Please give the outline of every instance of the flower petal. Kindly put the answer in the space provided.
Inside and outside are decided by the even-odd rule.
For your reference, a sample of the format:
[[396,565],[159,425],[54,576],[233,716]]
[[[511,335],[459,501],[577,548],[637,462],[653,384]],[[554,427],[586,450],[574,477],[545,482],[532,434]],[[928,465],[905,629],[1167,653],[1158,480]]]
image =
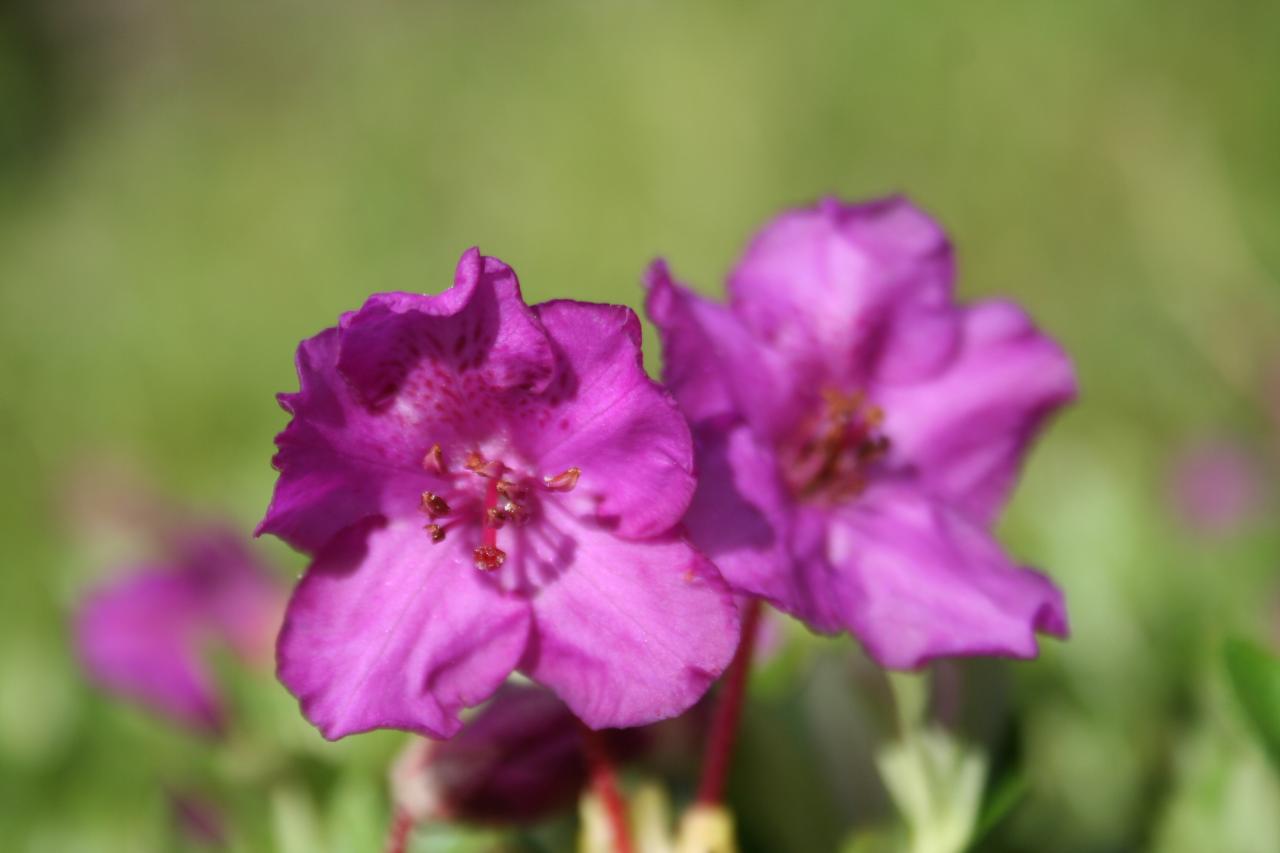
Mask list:
[[1066,610],[1060,591],[1041,574],[1014,566],[986,531],[913,487],[885,485],[872,488],[858,502],[831,517],[826,558],[834,571],[830,593],[840,608],[843,621],[877,662],[889,668],[911,669],[942,656],[985,655],[1031,658],[1037,655],[1036,631],[1065,636],[1067,632]]
[[725,580],[737,592],[762,597],[791,611],[802,610],[806,591],[797,585],[803,578],[792,570],[790,543],[793,513],[784,487],[778,478],[774,456],[743,423],[724,431],[708,425],[695,430],[699,467],[698,487],[684,523],[692,543],[716,565]]
[[273,533],[299,550],[317,552],[336,532],[372,514],[401,515],[414,512],[417,496],[435,482],[419,464],[430,443],[426,434],[415,434],[400,412],[371,412],[355,398],[349,385],[337,372],[339,331],[331,328],[301,343],[296,354],[300,391],[279,396],[281,404],[294,418],[276,438],[277,451],[272,463],[280,473],[269,508],[254,534]]
[[300,344],[297,360],[301,391],[280,396],[281,404],[294,418],[276,440],[279,451],[272,462],[281,473],[269,511],[256,532],[277,534],[298,549],[314,553],[337,531],[374,513],[396,518],[414,513],[419,493],[435,487],[438,481],[422,469],[423,456],[436,443],[460,456],[494,432],[511,394],[517,398],[544,387],[554,373],[554,358],[548,337],[522,300],[515,275],[508,266],[471,249],[459,261],[455,287],[435,296],[396,293],[375,295],[358,311],[344,316],[338,329],[330,329]]
[[700,296],[673,280],[665,263],[655,260],[646,274],[646,311],[661,335],[663,346],[663,378],[693,425],[713,419],[733,420],[740,416],[750,421],[763,436],[780,435],[795,416],[801,379],[784,375],[785,365],[775,358],[773,352],[754,339],[747,328],[725,307]]
[[692,442],[688,426],[672,397],[646,374],[642,362],[639,321],[629,307],[556,300],[538,305],[534,311],[559,350],[562,370],[546,392],[545,400],[517,413],[511,425],[511,437],[544,475],[552,476],[574,467],[581,473],[570,499],[585,513],[609,521],[621,536],[642,537],[666,531],[682,518],[694,489]]
[[[515,272],[499,259],[483,256],[473,247],[460,258],[453,287],[438,295],[390,293],[372,295],[359,311],[342,318],[342,346],[338,366],[364,404],[376,410],[394,402],[415,407],[420,415],[437,420],[440,412],[455,428],[472,427],[483,419],[492,393],[506,389],[541,390],[555,373],[551,346],[529,307],[524,304]],[[436,404],[446,401],[452,404],[446,408]]]
[[[852,389],[865,383],[875,362],[885,320],[900,311],[944,306],[949,299],[954,272],[953,256],[944,232],[931,218],[903,198],[895,197],[847,207],[830,198],[815,207],[787,212],[770,223],[755,237],[729,279],[731,308],[756,335],[777,349],[799,375],[821,375],[821,383]],[[911,364],[895,364],[894,371],[928,371],[933,365],[919,353]]]
[[475,568],[465,536],[452,536],[436,545],[413,523],[372,519],[341,532],[320,553],[294,592],[277,646],[278,675],[285,686],[299,698],[304,715],[330,740],[376,728],[400,728],[435,737],[448,737],[461,726],[457,712],[490,696],[510,673],[526,648],[530,623],[528,602],[506,594]]
[[1023,454],[1049,416],[1076,396],[1076,384],[1070,360],[1055,342],[1038,332],[1022,310],[1008,302],[985,302],[962,310],[963,337],[958,353],[946,369],[925,383],[875,386],[871,394],[886,412],[885,431],[894,443],[889,465],[912,470],[930,491],[968,511],[979,523],[994,521],[1016,477]]
[[597,526],[581,523],[562,510],[553,521],[567,532],[574,545],[559,576],[541,589],[533,602],[535,629],[521,671],[555,691],[586,724],[594,728],[635,726],[678,715],[695,703],[729,663],[739,638],[738,612],[730,591],[711,564],[680,538],[662,538],[639,542],[620,539]]
[[77,615],[75,629],[78,652],[90,677],[106,688],[135,699],[165,715],[200,730],[215,732],[221,727],[222,715],[216,684],[200,655],[208,627],[204,624],[202,604],[186,577],[169,567],[145,568],[88,596]]

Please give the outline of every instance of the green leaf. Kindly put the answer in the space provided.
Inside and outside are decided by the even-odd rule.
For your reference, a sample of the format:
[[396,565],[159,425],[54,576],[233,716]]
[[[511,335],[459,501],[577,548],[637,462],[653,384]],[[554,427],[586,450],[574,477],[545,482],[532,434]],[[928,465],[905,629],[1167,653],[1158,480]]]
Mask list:
[[1278,770],[1280,770],[1280,659],[1253,642],[1240,639],[1226,641],[1223,654],[1227,672],[1235,694],[1255,732]]
[[1007,816],[1028,792],[1028,784],[1025,777],[1020,773],[1015,772],[1004,776],[988,796],[978,819],[978,823],[971,842],[971,849],[975,849],[978,844]]

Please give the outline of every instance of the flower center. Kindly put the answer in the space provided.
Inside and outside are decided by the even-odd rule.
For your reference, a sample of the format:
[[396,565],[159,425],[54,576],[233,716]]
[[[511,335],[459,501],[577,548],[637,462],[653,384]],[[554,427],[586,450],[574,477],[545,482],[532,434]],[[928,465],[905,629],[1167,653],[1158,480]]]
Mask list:
[[581,471],[575,467],[555,475],[541,478],[520,472],[500,460],[488,459],[475,450],[465,453],[460,470],[449,468],[441,445],[435,444],[424,456],[422,463],[425,470],[442,478],[449,484],[447,494],[430,491],[421,493],[420,509],[430,520],[425,529],[433,543],[443,542],[450,530],[469,521],[479,521],[482,533],[473,553],[476,568],[488,572],[495,571],[504,564],[507,554],[499,545],[499,531],[508,525],[523,527],[535,517],[538,506],[537,491],[568,492],[576,486]]
[[859,391],[849,393],[826,388],[822,393],[822,403],[816,413],[803,422],[792,438],[781,447],[783,474],[794,496],[826,503],[838,503],[855,497],[865,491],[873,466],[888,453],[890,439],[880,431],[884,418],[883,410],[866,400],[865,394]]

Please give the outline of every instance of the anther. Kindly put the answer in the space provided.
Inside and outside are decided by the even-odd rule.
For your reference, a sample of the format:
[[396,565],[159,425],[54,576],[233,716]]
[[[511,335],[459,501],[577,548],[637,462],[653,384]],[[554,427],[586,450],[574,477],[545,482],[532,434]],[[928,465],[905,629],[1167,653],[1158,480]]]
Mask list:
[[446,470],[443,457],[443,452],[441,447],[438,443],[433,445],[423,458],[422,463],[422,467],[427,471],[438,474],[444,474]]
[[506,553],[495,546],[489,545],[483,545],[474,549],[474,556],[476,568],[485,571],[493,571],[500,567],[506,559]]
[[525,486],[508,480],[502,480],[497,483],[497,493],[503,497],[510,501],[519,501],[527,494],[527,490]]
[[482,455],[472,450],[467,456],[464,463],[464,467],[481,477],[492,478],[500,475],[504,466],[500,461],[486,461]]
[[490,507],[486,512],[486,524],[490,527],[496,529],[500,529],[508,519],[508,515],[504,508],[494,507]]
[[426,513],[433,518],[444,516],[449,514],[451,510],[447,502],[438,495],[430,491],[422,492],[420,506],[422,511]]
[[530,517],[529,513],[523,505],[509,500],[502,508],[502,512],[506,518],[518,526],[522,526],[528,522]]
[[432,523],[424,527],[430,536],[433,543],[439,543],[445,539],[445,530],[440,524]]
[[557,475],[553,476],[544,477],[544,482],[547,488],[552,491],[567,492],[572,490],[576,485],[580,476],[580,469],[576,467],[572,467]]

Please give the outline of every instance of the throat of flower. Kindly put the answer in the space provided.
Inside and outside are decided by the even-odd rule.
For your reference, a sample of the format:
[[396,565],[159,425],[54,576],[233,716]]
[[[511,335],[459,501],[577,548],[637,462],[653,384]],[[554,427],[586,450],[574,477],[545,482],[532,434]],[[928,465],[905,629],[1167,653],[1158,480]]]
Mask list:
[[864,492],[875,465],[889,452],[890,440],[881,430],[885,413],[877,406],[869,403],[861,391],[849,393],[827,388],[818,412],[804,423],[794,438],[783,447],[784,475],[793,494],[801,499],[837,504],[853,498]]
[[424,470],[451,483],[447,496],[431,491],[423,492],[420,497],[420,510],[430,519],[424,528],[433,543],[443,542],[452,528],[480,515],[481,542],[473,549],[474,566],[479,570],[493,573],[506,562],[508,554],[499,544],[499,531],[510,525],[521,527],[530,522],[536,513],[538,501],[533,492],[537,489],[547,492],[569,492],[576,486],[580,473],[576,467],[540,479],[519,473],[500,460],[488,459],[478,451],[469,451],[462,459],[461,470],[448,464],[443,449],[437,443],[425,454],[422,464]]

